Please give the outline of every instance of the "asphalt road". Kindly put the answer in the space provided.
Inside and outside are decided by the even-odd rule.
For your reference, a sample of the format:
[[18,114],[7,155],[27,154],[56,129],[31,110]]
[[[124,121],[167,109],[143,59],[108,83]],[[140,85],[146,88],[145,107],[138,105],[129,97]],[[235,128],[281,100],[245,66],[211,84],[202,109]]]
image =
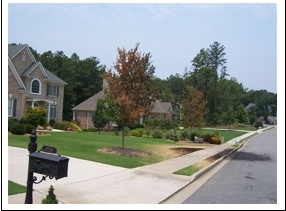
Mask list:
[[214,175],[203,185],[182,203],[185,204],[277,204],[277,128],[275,128],[258,135],[237,151],[227,158],[230,161]]

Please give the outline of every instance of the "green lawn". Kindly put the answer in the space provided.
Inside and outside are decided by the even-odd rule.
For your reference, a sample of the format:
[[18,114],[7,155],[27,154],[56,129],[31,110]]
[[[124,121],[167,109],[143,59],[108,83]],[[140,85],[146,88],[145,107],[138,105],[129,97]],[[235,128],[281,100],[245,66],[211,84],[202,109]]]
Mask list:
[[14,182],[10,181],[8,181],[8,195],[18,194],[21,193],[25,193],[26,191],[26,187],[18,184]]
[[[49,136],[38,136],[37,141],[39,151],[43,145],[56,147],[59,154],[65,156],[69,156],[77,158],[84,159],[117,166],[129,168],[132,168],[158,162],[168,158],[163,153],[155,152],[159,148],[175,147],[176,143],[172,141],[168,141],[165,139],[141,138],[125,137],[125,148],[143,150],[152,154],[145,158],[131,157],[115,155],[99,152],[98,153],[97,149],[113,147],[121,147],[121,136],[103,135],[99,135],[98,133],[88,132],[79,133],[77,132],[48,132]],[[27,149],[29,141],[29,136],[8,135],[8,145],[11,146],[25,148]]]
[[[230,128],[230,130],[240,130],[255,131],[256,129],[256,128],[250,125],[231,125]],[[229,126],[211,126],[212,128],[223,129],[229,129]]]
[[[151,155],[143,158],[135,157],[131,157],[116,155],[99,152],[96,150],[99,149],[113,147],[121,147],[121,136],[107,135],[90,132],[84,132],[80,133],[76,132],[47,132],[46,136],[39,135],[37,139],[38,149],[39,151],[44,146],[51,146],[55,147],[60,155],[73,157],[122,167],[128,168],[132,168],[146,165],[172,158],[172,153],[168,153],[168,148],[176,147],[191,146],[190,142],[184,144],[164,139],[143,138],[125,137],[125,149],[134,149],[143,150],[150,153]],[[9,134],[8,139],[8,145],[27,149],[30,140],[29,135],[23,136]],[[225,142],[237,136],[245,134],[243,132],[229,131],[220,131],[219,135],[224,137]],[[204,131],[205,132],[209,132],[213,133],[215,131]]]
[[189,176],[190,176],[195,173],[199,171],[201,169],[197,167],[192,165],[193,166],[189,166],[185,168],[184,168],[173,173],[174,174]]
[[[234,138],[242,135],[246,133],[246,132],[237,131],[233,130],[219,130],[218,128],[219,136],[220,137],[224,137],[224,143],[225,143]],[[215,127],[214,129],[192,129],[192,132],[199,132],[201,134],[212,134],[216,131]]]

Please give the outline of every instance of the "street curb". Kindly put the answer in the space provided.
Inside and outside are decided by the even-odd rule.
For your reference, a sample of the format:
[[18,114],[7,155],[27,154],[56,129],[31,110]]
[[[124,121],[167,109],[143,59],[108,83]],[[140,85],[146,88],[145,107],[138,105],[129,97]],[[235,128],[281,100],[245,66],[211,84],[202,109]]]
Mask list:
[[189,185],[206,172],[215,166],[228,156],[232,154],[234,152],[241,148],[245,143],[255,137],[259,133],[255,133],[255,135],[250,135],[250,136],[245,138],[239,145],[239,146],[230,151],[229,153],[223,156],[216,160],[206,167],[193,174],[194,175],[190,176],[190,182],[189,182],[184,186],[173,193],[163,200],[162,200],[158,203],[160,204],[168,199]]

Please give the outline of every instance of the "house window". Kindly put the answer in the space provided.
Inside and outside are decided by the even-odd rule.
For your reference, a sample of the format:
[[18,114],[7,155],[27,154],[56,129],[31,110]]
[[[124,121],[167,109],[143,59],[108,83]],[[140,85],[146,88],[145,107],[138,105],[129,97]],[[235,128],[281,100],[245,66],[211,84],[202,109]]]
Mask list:
[[40,80],[36,79],[33,79],[31,83],[31,93],[34,94],[41,94],[41,84]]
[[58,97],[57,96],[57,91],[58,89],[57,88],[59,87],[52,85],[48,85],[48,96]]
[[26,55],[25,51],[22,55],[22,62],[25,62],[26,60]]
[[56,110],[57,112],[56,105],[50,105],[50,113],[49,111],[50,115],[49,119],[56,119],[56,112],[57,114]]
[[13,117],[13,98],[8,98],[8,117]]

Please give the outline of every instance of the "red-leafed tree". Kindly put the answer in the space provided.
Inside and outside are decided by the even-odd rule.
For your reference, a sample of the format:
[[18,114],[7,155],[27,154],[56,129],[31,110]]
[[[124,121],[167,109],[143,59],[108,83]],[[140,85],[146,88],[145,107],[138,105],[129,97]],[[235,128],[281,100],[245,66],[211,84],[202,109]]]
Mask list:
[[182,121],[185,127],[190,127],[190,131],[193,127],[200,127],[204,122],[204,117],[206,113],[207,115],[207,110],[206,106],[207,102],[206,100],[203,100],[203,93],[192,86],[187,86],[185,94],[185,98],[182,103]]
[[155,69],[150,60],[152,58],[150,53],[145,54],[138,51],[139,43],[137,43],[134,49],[127,51],[123,48],[122,49],[118,48],[117,50],[118,54],[116,62],[112,68],[107,72],[106,79],[109,86],[107,90],[107,97],[109,104],[109,108],[113,110],[113,116],[115,120],[122,128],[122,148],[124,148],[124,127],[134,123],[139,120],[141,116],[149,113],[157,96],[157,92],[152,85],[152,80]]

